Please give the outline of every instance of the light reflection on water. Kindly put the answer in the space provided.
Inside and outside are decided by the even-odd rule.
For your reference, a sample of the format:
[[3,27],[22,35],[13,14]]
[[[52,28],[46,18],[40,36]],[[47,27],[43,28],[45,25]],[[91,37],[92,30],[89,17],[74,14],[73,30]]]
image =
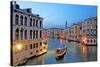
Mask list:
[[[48,52],[45,54],[38,57],[33,58],[29,60],[28,61],[25,65],[34,65],[49,64],[63,63],[78,62],[92,61],[96,61],[97,59],[97,47],[95,46],[88,46],[82,45],[79,43],[75,42],[71,42],[60,39],[59,40],[57,39],[48,39]],[[55,49],[56,51],[57,47],[60,43],[60,46],[62,44],[67,46],[67,51],[66,55],[62,58],[58,60],[56,60],[55,53]]]

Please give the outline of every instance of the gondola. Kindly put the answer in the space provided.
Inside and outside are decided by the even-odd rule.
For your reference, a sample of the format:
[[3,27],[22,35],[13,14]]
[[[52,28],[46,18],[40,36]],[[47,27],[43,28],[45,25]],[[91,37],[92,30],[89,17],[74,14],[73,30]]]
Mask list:
[[67,48],[66,47],[64,48],[60,48],[56,49],[56,59],[60,59],[60,58],[64,57],[65,53],[66,55]]

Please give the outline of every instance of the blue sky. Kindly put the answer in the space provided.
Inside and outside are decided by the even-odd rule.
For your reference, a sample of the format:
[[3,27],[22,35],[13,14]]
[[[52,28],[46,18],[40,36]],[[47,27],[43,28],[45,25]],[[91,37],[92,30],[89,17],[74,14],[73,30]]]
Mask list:
[[65,23],[67,20],[68,27],[74,23],[79,23],[77,22],[83,21],[88,18],[90,17],[94,17],[97,16],[97,7],[95,6],[79,5],[65,4],[50,3],[37,2],[29,1],[18,1],[15,3],[18,3],[22,9],[27,8],[32,8],[32,13],[34,14],[38,14],[42,17],[44,18],[43,23],[44,28],[51,28],[55,27],[59,28],[63,28],[65,27]]

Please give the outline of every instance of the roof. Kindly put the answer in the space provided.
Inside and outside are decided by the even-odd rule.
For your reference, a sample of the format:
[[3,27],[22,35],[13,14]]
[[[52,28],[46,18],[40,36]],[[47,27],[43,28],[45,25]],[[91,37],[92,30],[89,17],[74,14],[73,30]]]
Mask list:
[[[13,8],[13,11],[18,12],[29,15],[33,17],[39,18],[40,19],[44,19],[38,15],[40,14],[33,14],[32,12],[32,8],[21,9],[20,7],[16,8],[17,7]],[[15,6],[17,5],[17,6],[19,5],[15,3],[15,4],[12,5]],[[29,9],[29,13],[28,11]]]

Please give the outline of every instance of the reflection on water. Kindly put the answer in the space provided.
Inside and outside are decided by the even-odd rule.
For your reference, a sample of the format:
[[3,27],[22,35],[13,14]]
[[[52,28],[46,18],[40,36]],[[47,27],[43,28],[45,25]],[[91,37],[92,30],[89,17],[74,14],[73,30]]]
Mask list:
[[[65,40],[59,39],[48,39],[48,52],[45,54],[38,57],[32,58],[29,60],[28,61],[26,64],[27,65],[36,65],[45,64],[49,64],[64,63],[77,62],[92,61],[96,61],[97,59],[97,47],[95,46],[89,46],[81,45],[80,43],[74,42],[70,42]],[[55,54],[55,50],[56,50],[58,45],[66,45],[67,47],[67,52],[63,58],[57,59],[56,60]]]

